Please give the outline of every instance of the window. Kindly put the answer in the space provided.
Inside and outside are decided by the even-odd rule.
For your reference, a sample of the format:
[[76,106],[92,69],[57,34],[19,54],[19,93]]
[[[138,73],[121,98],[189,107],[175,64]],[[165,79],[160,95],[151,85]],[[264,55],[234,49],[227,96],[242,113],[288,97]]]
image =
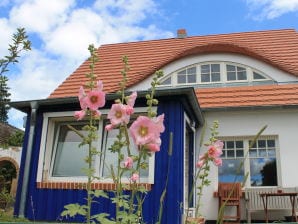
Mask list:
[[201,82],[203,83],[212,82],[216,82],[220,81],[220,65],[218,64],[204,64],[206,65],[201,65]]
[[246,69],[246,68],[238,66],[234,66],[234,65],[227,64],[226,66],[227,74],[227,81],[236,81],[247,80]]
[[219,182],[227,182],[244,181],[245,175],[248,174],[248,178],[247,183],[248,186],[278,186],[278,180],[276,160],[276,149],[277,151],[276,142],[276,138],[270,137],[263,137],[256,141],[254,145],[250,149],[249,146],[251,143],[251,139],[247,138],[243,139],[226,139],[224,142],[223,155],[222,153],[223,165],[219,169]]
[[192,67],[185,69],[177,73],[177,83],[181,84],[190,83],[196,83],[196,67]]
[[[57,122],[56,127],[56,133],[53,146],[53,157],[51,173],[53,177],[81,176],[85,176],[81,169],[86,168],[86,164],[82,158],[86,158],[88,150],[87,145],[85,145],[79,148],[79,144],[81,143],[81,138],[73,131],[68,128],[66,124],[71,124],[75,128],[80,131],[85,124],[76,124],[71,122],[67,123],[63,122],[64,123]],[[71,157],[71,162],[66,162],[70,159]]]
[[[69,124],[84,134],[88,133],[81,129],[86,125],[88,121],[75,121],[73,117],[73,112],[58,112],[54,113],[44,113],[43,134],[41,142],[41,148],[37,180],[38,182],[47,181],[86,181],[86,175],[82,170],[88,167],[84,160],[87,156],[88,150],[88,146],[86,145],[80,147],[81,139],[75,132],[68,127]],[[94,159],[93,167],[95,170],[95,175],[99,177],[101,182],[112,182],[110,170],[111,165],[117,165],[117,158],[114,153],[110,152],[108,149],[114,141],[118,132],[116,129],[108,132],[104,130],[105,125],[108,121],[104,119],[97,124],[99,137],[93,144],[100,152]],[[140,170],[140,181],[143,183],[153,183],[154,177],[154,153],[147,160],[149,167],[147,170]],[[137,148],[132,145],[133,141],[131,140],[131,150],[135,155],[137,152]],[[135,111],[140,113],[146,111],[143,109],[135,108]],[[129,181],[129,177],[124,177],[123,182]],[[134,120],[133,116],[130,120]]]
[[259,71],[251,67],[236,63],[230,62],[216,62],[206,62],[194,64],[187,67],[182,68],[164,77],[160,81],[161,85],[166,86],[184,85],[188,84],[192,85],[197,84],[213,84],[226,83],[230,84],[240,82],[248,82],[246,83],[255,82],[259,82],[266,81],[270,80],[266,75]]

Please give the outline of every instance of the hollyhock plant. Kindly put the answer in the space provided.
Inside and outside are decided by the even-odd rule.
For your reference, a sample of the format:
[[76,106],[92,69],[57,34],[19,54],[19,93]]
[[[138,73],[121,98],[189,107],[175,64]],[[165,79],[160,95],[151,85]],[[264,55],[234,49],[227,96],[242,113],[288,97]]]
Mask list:
[[[218,140],[214,137],[218,135],[217,128],[218,130],[218,122],[214,121],[213,125],[211,128],[211,136],[208,143],[204,145],[208,148],[207,149],[204,153],[200,155],[198,160],[196,164],[197,169],[195,177],[195,182],[194,180],[193,184],[189,197],[192,198],[195,188],[197,189],[196,194],[197,194],[197,198],[195,212],[195,217],[199,217],[202,218],[200,214],[199,215],[200,202],[203,192],[204,186],[207,186],[211,184],[210,180],[208,180],[208,177],[210,169],[210,162],[211,162],[216,166],[221,166],[222,164],[222,160],[220,157],[222,154],[223,145],[224,145],[222,141]],[[186,217],[186,223],[191,223],[192,218]],[[185,213],[188,214],[188,211]]]
[[110,111],[109,110],[108,116],[107,116],[113,126],[116,126],[120,124],[128,124],[129,122],[130,117],[126,110],[126,106],[120,103],[116,104],[113,104]]
[[127,157],[124,162],[124,166],[125,168],[130,169],[133,167],[133,159],[131,157]]
[[[120,88],[119,93],[120,98],[115,101],[107,115],[110,123],[104,127],[106,131],[114,131],[109,133],[104,133],[109,139],[104,152],[109,151],[107,155],[112,157],[104,161],[104,168],[111,172],[109,176],[112,180],[116,190],[110,195],[104,191],[91,189],[93,182],[100,179],[96,174],[94,167],[95,156],[104,157],[100,155],[104,150],[97,149],[95,143],[98,138],[99,129],[98,120],[101,116],[101,112],[97,109],[105,105],[105,92],[103,92],[103,83],[97,80],[94,70],[94,66],[97,59],[97,52],[92,44],[89,48],[91,55],[89,59],[91,72],[86,74],[86,78],[91,79],[85,83],[86,91],[83,86],[80,87],[78,96],[81,109],[80,111],[76,111],[74,115],[77,120],[81,120],[87,117],[87,122],[80,130],[76,130],[72,125],[67,126],[79,135],[82,139],[80,146],[87,145],[88,152],[84,160],[87,164],[87,169],[83,169],[87,177],[86,189],[87,194],[86,203],[82,205],[76,203],[67,205],[61,215],[68,217],[72,217],[76,215],[83,215],[86,219],[86,223],[136,223],[135,220],[142,221],[142,206],[148,191],[140,183],[140,173],[149,168],[148,157],[154,152],[160,151],[161,141],[161,134],[165,129],[163,122],[164,120],[164,114],[157,116],[154,107],[158,105],[158,100],[154,98],[154,93],[159,79],[163,76],[161,71],[156,72],[151,83],[151,91],[146,95],[147,105],[147,117],[144,113],[135,120],[129,128],[130,118],[134,111],[134,106],[137,96],[137,92],[134,92],[126,97],[125,90],[127,83],[127,79],[126,75],[129,69],[127,62],[127,58],[123,56],[124,68],[121,72],[123,78],[119,85]],[[98,197],[108,198],[115,205],[115,216],[104,213],[96,214],[91,214],[91,207]],[[139,150],[135,150],[137,145]],[[103,123],[106,121],[99,121]]]
[[[140,146],[144,146],[152,144],[158,144],[160,140],[160,133],[164,131],[163,120],[164,114],[160,115],[156,118],[150,118],[146,116],[139,116],[132,124],[129,130],[134,141],[136,145]],[[160,151],[156,149],[152,151]]]
[[130,179],[131,179],[132,182],[137,182],[139,179],[139,174],[137,173],[133,173],[133,174]]
[[99,108],[104,106],[105,104],[105,93],[102,91],[97,90],[93,90],[89,92],[88,93],[86,99],[86,103],[88,108],[93,111],[97,110]]

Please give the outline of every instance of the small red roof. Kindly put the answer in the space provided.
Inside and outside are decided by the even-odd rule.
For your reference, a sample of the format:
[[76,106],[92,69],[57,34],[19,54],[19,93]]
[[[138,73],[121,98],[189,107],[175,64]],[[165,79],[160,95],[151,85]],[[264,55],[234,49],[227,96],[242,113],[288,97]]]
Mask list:
[[[138,83],[166,65],[176,60],[186,56],[198,54],[226,52],[243,54],[261,60],[293,75],[298,77],[298,33],[293,29],[285,29],[283,30],[259,31],[216,35],[185,37],[187,38],[176,38],[146,41],[113,44],[103,45],[98,48],[99,60],[95,66],[95,72],[98,78],[104,82],[104,90],[109,93],[116,92],[119,88],[118,84],[122,77],[120,71],[124,68],[121,59],[124,55],[128,57],[129,65],[131,69],[128,74],[128,86],[132,86]],[[75,71],[60,85],[50,94],[49,98],[59,98],[64,97],[77,96],[78,92],[79,86],[86,81],[85,75],[89,70],[88,61],[86,61]],[[206,105],[213,107],[212,101],[215,100],[210,97],[210,101],[204,100],[204,93],[219,92],[229,91],[230,88],[205,89],[198,90],[198,95],[201,106]],[[257,86],[255,87],[238,87],[244,89],[252,89],[255,91],[266,87]],[[275,86],[275,94],[279,94],[277,90],[280,86]],[[225,106],[232,106],[227,101]]]
[[233,87],[211,88],[196,89],[196,94],[200,104],[201,108],[206,109],[212,109],[226,107],[242,107],[265,106],[290,105],[298,105],[298,84],[286,84],[282,85],[249,86]]

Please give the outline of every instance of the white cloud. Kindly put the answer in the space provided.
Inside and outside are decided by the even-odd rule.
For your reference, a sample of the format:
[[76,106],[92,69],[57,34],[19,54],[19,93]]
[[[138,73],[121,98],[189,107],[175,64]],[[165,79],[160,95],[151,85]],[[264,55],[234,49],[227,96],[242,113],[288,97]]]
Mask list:
[[298,10],[298,0],[246,0],[248,5],[249,6],[251,11],[250,16],[253,17],[258,20],[267,19],[274,19],[279,17],[283,15],[284,14],[292,12],[297,12]]
[[9,43],[11,43],[11,39],[13,32],[14,32],[12,27],[10,27],[7,19],[3,18],[1,19],[0,17],[0,30],[6,32],[1,32],[0,39],[0,55],[1,59],[5,54],[6,56],[8,51],[7,48]]
[[21,4],[16,6],[12,9],[10,13],[10,17],[11,23],[17,24],[20,26],[26,27],[27,31],[32,32],[42,33],[46,32],[50,32],[52,28],[64,22],[67,18],[68,12],[74,4],[74,0],[50,0],[52,1],[44,0],[27,0]]
[[[33,46],[33,50],[24,54],[20,59],[16,70],[11,70],[9,74],[9,85],[11,89],[11,99],[15,101],[37,99],[45,98],[69,75],[87,58],[88,54],[87,46],[92,43],[96,46],[106,43],[125,42],[130,41],[173,37],[173,33],[167,31],[161,30],[156,26],[147,22],[147,18],[158,14],[158,9],[153,0],[100,0],[88,2],[86,6],[84,0],[15,0],[8,3],[9,16],[0,18],[0,30],[8,31],[0,35],[0,48],[1,52],[6,49],[12,34],[16,29],[16,27],[25,27],[29,37],[38,37],[37,44],[32,38]],[[21,115],[13,115],[11,111],[9,120],[13,123],[20,119]],[[77,7],[80,2],[83,6]]]

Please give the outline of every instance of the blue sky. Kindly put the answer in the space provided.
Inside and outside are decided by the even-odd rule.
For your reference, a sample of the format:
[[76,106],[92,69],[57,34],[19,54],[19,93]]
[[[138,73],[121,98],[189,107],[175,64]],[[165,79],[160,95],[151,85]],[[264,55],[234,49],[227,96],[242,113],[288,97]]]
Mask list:
[[[9,83],[12,101],[19,101],[46,98],[51,92],[87,58],[88,54],[87,47],[91,42],[98,48],[101,44],[176,37],[176,29],[185,28],[189,36],[276,29],[293,28],[298,30],[298,0],[156,0],[17,0],[0,0],[0,58],[7,54],[7,47],[17,27],[25,27],[33,44],[32,51],[23,54],[18,65],[11,67],[10,72],[6,74],[9,78]],[[9,123],[18,127],[22,126],[21,122],[24,114],[11,109],[9,116]]]

